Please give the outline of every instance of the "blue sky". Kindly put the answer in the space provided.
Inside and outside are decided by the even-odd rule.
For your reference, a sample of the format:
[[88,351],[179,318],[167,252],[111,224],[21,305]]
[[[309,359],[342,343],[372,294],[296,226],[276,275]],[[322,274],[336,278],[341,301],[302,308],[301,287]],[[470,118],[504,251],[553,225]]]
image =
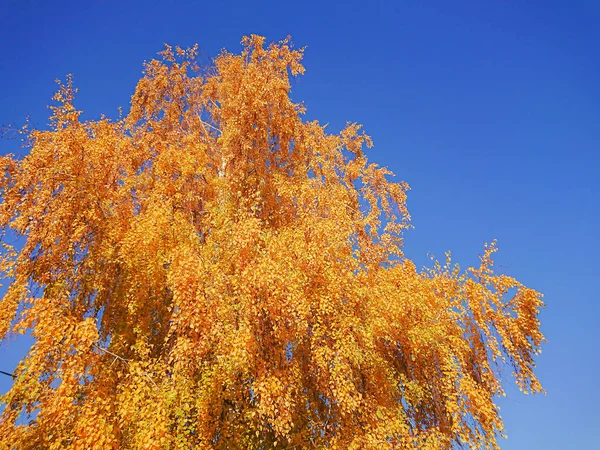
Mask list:
[[[448,249],[462,266],[474,264],[485,240],[499,239],[498,261],[508,273],[544,293],[547,305],[541,319],[548,342],[538,360],[538,373],[548,395],[528,397],[511,388],[501,405],[509,439],[500,443],[503,449],[534,449],[597,448],[594,430],[600,420],[600,395],[595,385],[600,367],[597,332],[600,309],[594,279],[598,280],[600,165],[600,26],[600,2],[593,0],[405,1],[401,0],[272,2],[251,1],[70,1],[0,0],[0,124],[23,123],[28,114],[40,128],[47,124],[47,105],[56,85],[52,81],[72,72],[80,92],[76,105],[86,117],[116,116],[118,105],[126,108],[145,61],[153,58],[165,42],[183,47],[197,42],[204,53],[214,57],[222,47],[237,53],[241,36],[252,33],[264,35],[270,42],[291,35],[298,46],[307,46],[305,61],[306,74],[294,84],[293,96],[307,105],[309,119],[318,119],[336,131],[348,120],[363,123],[376,144],[369,158],[389,167],[412,187],[408,204],[415,228],[406,235],[406,253],[420,265],[427,264],[427,252],[441,256]],[[0,370],[11,370],[26,346],[22,340],[0,348]],[[0,153],[19,151],[15,141],[1,140]],[[10,378],[1,377],[0,392],[8,389]]]

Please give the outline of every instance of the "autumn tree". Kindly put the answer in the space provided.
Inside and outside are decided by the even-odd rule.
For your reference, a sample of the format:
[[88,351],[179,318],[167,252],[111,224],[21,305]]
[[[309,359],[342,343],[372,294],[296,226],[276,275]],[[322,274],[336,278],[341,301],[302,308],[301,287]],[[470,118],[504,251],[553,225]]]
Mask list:
[[329,134],[319,122],[303,120],[304,107],[290,99],[290,79],[304,72],[301,50],[294,49],[288,40],[265,46],[263,37],[244,37],[241,55],[223,52],[206,68],[195,64],[196,49],[165,48],[160,59],[147,63],[126,117],[82,122],[73,103],[75,91],[70,77],[54,97],[50,130],[29,133],[30,149],[24,157],[2,156],[0,220],[3,248],[0,264],[7,290],[0,304],[0,338],[28,332],[35,342],[17,368],[11,390],[1,397],[0,448],[23,449],[156,449],[385,448],[448,449],[459,443],[471,448],[495,448],[504,428],[496,403],[509,367],[519,387],[526,392],[542,391],[532,369],[543,338],[538,323],[541,294],[492,269],[495,244],[485,247],[479,266],[462,271],[446,262],[420,271],[402,252],[402,237],[410,222],[406,204],[407,184],[389,182],[390,171],[367,161],[365,150],[372,142],[358,124],[349,124],[338,134]]

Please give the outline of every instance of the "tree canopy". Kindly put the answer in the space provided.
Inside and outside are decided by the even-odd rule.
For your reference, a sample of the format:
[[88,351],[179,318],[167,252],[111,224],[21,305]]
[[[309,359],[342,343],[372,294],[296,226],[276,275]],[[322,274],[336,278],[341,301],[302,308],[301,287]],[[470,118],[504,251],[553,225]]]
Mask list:
[[317,122],[303,120],[304,107],[290,99],[291,79],[303,73],[302,51],[286,40],[266,46],[262,36],[244,37],[241,55],[224,51],[206,66],[197,65],[197,49],[165,48],[160,58],[146,63],[126,116],[83,121],[73,103],[76,90],[70,76],[55,95],[49,130],[28,132],[29,149],[25,157],[2,156],[0,188],[1,272],[7,286],[0,304],[0,339],[28,332],[35,342],[16,370],[12,389],[1,397],[0,448],[59,449],[393,448],[448,449],[460,443],[471,448],[495,448],[504,428],[496,402],[509,369],[523,392],[538,392],[542,389],[534,374],[534,357],[543,341],[538,319],[542,294],[493,269],[494,243],[485,247],[479,266],[462,271],[448,261],[420,270],[402,251],[403,233],[411,225],[406,205],[407,184],[390,182],[391,171],[368,161],[365,153],[372,140],[353,122],[334,135]]

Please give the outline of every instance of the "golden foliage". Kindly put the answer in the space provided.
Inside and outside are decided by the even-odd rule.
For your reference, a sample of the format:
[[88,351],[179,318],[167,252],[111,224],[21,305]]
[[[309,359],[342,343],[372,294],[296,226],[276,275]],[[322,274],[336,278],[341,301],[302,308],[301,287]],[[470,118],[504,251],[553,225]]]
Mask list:
[[165,48],[161,59],[149,62],[132,98],[130,114],[116,122],[104,119],[82,123],[73,104],[74,89],[70,77],[55,96],[50,131],[32,131],[30,153],[21,159],[2,157],[0,224],[5,243],[0,266],[9,286],[0,304],[0,337],[29,332],[36,341],[18,367],[12,389],[5,395],[0,424],[0,447],[21,449],[388,448],[448,449],[458,441],[470,447],[497,448],[496,439],[504,428],[494,399],[502,393],[503,367],[511,366],[520,389],[534,393],[542,390],[531,369],[543,338],[537,321],[542,295],[509,277],[492,273],[493,244],[485,249],[480,266],[462,273],[448,264],[419,272],[402,251],[402,233],[410,224],[405,204],[407,184],[388,182],[389,171],[367,161],[363,148],[372,142],[355,123],[333,136],[316,122],[302,121],[303,106],[290,100],[290,78],[303,73],[302,50],[294,50],[288,40],[265,47],[262,37],[244,37],[241,56],[222,52],[207,69],[195,65],[196,49]]

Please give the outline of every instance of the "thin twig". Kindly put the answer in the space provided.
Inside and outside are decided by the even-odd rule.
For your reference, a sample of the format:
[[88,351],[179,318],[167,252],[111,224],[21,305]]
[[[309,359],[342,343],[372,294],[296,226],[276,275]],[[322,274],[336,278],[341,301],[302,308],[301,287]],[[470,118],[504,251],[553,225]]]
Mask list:
[[112,352],[107,349],[94,344],[94,347],[101,351],[102,351],[110,355],[115,357],[115,359],[118,359],[128,363],[130,361]]
[[200,118],[199,119],[202,124],[207,126],[221,134],[222,134],[222,131],[218,128],[212,125],[211,124],[204,121]]
[[144,374],[154,386],[154,387],[158,389],[158,387],[156,383],[154,381],[148,374],[144,372]]
[[[129,360],[118,355],[112,352],[107,349],[94,344],[94,347],[103,352],[112,356],[115,358],[111,364],[111,367],[113,363],[114,365],[114,361],[118,359],[128,364],[130,363],[130,360]],[[158,386],[152,378],[145,372],[144,373],[144,374],[154,386],[158,389]]]
[[0,370],[0,373],[11,377],[14,379],[16,379],[16,375],[12,373],[10,373]]

